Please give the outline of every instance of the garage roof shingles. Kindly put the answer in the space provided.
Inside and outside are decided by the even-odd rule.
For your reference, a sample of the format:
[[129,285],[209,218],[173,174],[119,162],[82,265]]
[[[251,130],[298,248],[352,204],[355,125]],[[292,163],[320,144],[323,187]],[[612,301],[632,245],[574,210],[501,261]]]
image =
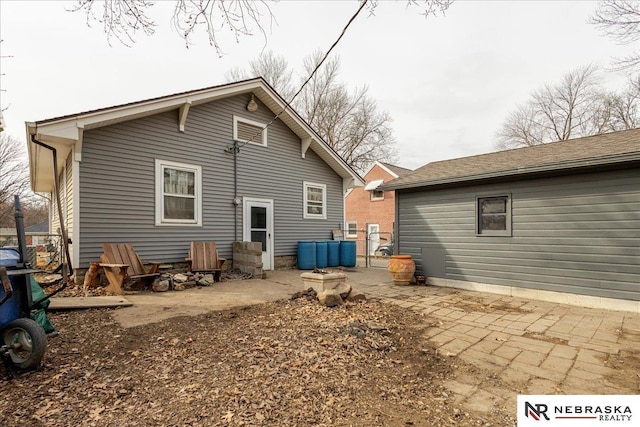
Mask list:
[[384,189],[393,189],[410,188],[448,183],[460,182],[499,176],[510,176],[542,170],[559,170],[575,166],[576,162],[585,162],[592,160],[597,164],[619,161],[619,156],[634,155],[640,156],[640,128],[592,136],[485,154],[429,163],[404,176],[398,178],[386,184]]

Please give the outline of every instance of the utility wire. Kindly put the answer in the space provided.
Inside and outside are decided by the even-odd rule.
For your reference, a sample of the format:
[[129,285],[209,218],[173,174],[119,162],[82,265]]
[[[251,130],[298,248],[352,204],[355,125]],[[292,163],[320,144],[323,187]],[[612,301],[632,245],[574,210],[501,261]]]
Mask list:
[[251,138],[240,145],[234,145],[233,150],[237,150],[242,147],[251,142],[278,119],[287,109],[291,107],[291,104],[313,77],[328,57],[331,52],[338,44],[351,24],[355,20],[369,0],[362,0],[360,6],[353,16],[349,20],[338,37],[327,51],[321,60],[316,66],[307,79],[293,96],[290,101],[286,102],[285,106],[270,122],[266,124],[262,130],[251,137]]

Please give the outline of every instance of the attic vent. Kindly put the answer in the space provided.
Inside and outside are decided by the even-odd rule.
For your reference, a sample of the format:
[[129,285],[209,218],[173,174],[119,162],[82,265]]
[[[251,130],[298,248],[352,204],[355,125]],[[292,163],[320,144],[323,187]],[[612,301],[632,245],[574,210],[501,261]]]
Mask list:
[[248,120],[240,117],[234,116],[234,134],[233,136],[234,140],[242,142],[248,142],[265,146],[267,145],[267,131],[264,124]]

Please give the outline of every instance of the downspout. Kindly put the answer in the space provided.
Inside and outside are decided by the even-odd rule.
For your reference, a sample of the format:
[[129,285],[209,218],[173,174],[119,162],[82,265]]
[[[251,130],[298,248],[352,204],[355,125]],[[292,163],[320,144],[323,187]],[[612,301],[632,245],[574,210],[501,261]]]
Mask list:
[[33,143],[52,151],[53,161],[54,187],[54,191],[56,199],[58,213],[60,221],[60,228],[68,267],[68,271],[64,271],[64,265],[63,268],[63,276],[69,276],[73,270],[69,249],[69,243],[65,223],[63,220],[61,202],[59,191],[59,186],[57,172],[57,153],[56,149],[37,140],[35,135],[31,135],[31,140]]
[[233,200],[235,208],[234,209],[234,241],[237,242],[238,240],[238,232],[237,225],[238,221],[237,216],[237,212],[239,205],[238,191],[237,168],[237,160],[239,149],[238,144],[237,146],[237,141],[234,141],[233,149],[234,169],[234,198]]

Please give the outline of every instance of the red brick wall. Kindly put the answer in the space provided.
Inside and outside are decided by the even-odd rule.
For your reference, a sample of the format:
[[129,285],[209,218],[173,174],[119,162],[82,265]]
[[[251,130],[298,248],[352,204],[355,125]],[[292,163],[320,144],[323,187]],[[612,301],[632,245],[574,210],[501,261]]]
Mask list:
[[[384,191],[384,200],[370,200],[370,195],[371,191],[365,191],[363,187],[352,189],[345,199],[345,236],[346,234],[347,222],[356,221],[358,230],[366,230],[366,223],[373,224],[379,224],[380,236],[390,240],[395,218],[395,195],[394,191]],[[377,164],[364,176],[366,183],[379,179],[384,179],[385,183],[395,178]],[[357,239],[357,255],[364,255],[365,249],[364,238],[365,240],[365,233],[359,231]],[[345,239],[353,240],[356,238],[346,237]],[[386,242],[381,240],[381,244]]]

